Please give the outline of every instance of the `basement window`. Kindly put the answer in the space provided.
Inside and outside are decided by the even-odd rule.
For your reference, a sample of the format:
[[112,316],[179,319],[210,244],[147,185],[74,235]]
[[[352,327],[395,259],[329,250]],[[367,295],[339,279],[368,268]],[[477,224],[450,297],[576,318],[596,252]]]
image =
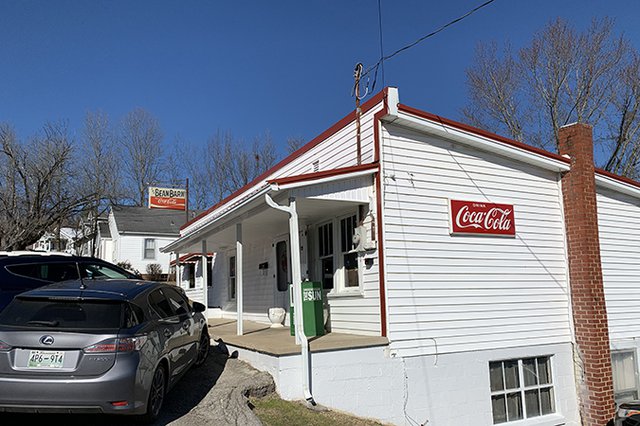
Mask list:
[[551,362],[551,356],[533,358],[517,359],[490,362],[489,366],[493,420],[494,425],[555,413],[555,399],[552,379]]
[[614,399],[617,404],[633,400],[637,400],[639,395],[638,390],[638,375],[636,359],[634,350],[628,350],[626,351],[616,351],[611,353],[612,361],[613,382],[614,392]]

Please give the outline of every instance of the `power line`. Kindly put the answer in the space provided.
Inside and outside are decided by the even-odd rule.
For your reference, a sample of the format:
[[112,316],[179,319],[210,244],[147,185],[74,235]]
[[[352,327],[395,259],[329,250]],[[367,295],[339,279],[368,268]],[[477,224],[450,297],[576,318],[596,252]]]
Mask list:
[[381,17],[380,0],[378,0],[379,10],[380,41],[381,55],[381,59],[375,64],[367,69],[362,75],[362,77],[366,76],[373,70],[375,70],[374,81],[370,92],[374,91],[377,78],[378,68],[382,68],[383,82],[384,80],[384,61],[388,60],[402,52],[411,48],[425,40],[436,35],[451,26],[461,21],[477,11],[487,6],[496,0],[488,0],[459,17],[449,22],[438,29],[397,50],[388,56],[383,56],[382,51],[382,24]]

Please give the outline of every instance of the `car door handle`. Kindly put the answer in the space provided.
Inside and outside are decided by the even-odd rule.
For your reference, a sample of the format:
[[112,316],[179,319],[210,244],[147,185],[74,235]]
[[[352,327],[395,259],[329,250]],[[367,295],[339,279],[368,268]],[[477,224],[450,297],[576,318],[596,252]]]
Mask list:
[[168,329],[164,329],[164,336],[168,338],[172,336],[172,332]]

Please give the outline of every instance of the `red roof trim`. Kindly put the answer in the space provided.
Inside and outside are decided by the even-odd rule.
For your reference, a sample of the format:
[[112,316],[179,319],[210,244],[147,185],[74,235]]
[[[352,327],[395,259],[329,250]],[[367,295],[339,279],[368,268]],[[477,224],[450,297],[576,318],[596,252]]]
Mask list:
[[596,173],[610,178],[621,182],[627,184],[631,185],[637,188],[640,188],[640,182],[623,176],[618,175],[600,168],[596,168]]
[[267,183],[281,185],[316,180],[328,177],[338,176],[362,171],[373,170],[378,170],[378,162],[374,163],[369,163],[357,166],[353,166],[329,170],[318,172],[287,177],[270,180]]
[[481,136],[496,140],[510,146],[527,151],[569,164],[571,160],[560,155],[511,139],[483,130],[473,126],[468,125],[417,109],[401,104],[398,105],[399,110],[423,118],[433,121]]
[[[319,144],[326,139],[339,131],[355,120],[356,115],[354,110],[339,121],[312,140],[285,158],[274,166],[246,185],[211,207],[199,215],[182,225],[180,229],[181,230],[204,217],[219,207],[225,204],[235,198],[279,169],[290,163]],[[364,114],[380,103],[386,97],[387,89],[385,88],[362,105],[361,106],[361,113]]]
[[[197,257],[198,258],[202,256],[202,253],[189,253],[180,257],[180,263],[186,262],[191,260],[192,259]],[[207,257],[213,257],[214,253],[207,253]],[[174,258],[172,261],[171,259],[170,265],[174,265],[176,262]]]
[[[399,103],[399,110],[421,117],[482,136],[487,137],[517,148],[570,164],[570,159],[564,157],[554,153],[523,143],[468,125],[404,105]],[[596,173],[635,187],[640,188],[640,182],[629,178],[612,173],[600,168],[596,168]]]

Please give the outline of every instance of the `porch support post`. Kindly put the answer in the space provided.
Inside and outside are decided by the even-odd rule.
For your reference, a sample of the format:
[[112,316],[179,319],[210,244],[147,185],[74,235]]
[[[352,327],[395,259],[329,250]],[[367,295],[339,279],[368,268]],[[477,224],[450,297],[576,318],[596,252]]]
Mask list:
[[304,331],[304,322],[302,312],[302,292],[301,285],[302,281],[301,270],[299,227],[296,201],[295,197],[289,197],[289,206],[283,206],[279,205],[267,194],[265,194],[265,201],[271,207],[289,214],[289,229],[291,244],[291,255],[294,307],[294,318],[296,343],[301,345],[302,377],[302,381],[304,397],[311,405],[316,406],[311,390],[311,359],[309,349],[309,343]]
[[236,226],[236,292],[237,314],[237,335],[243,335],[243,267],[242,269],[243,261],[243,254],[242,231],[242,224],[238,223]]
[[202,240],[202,255],[201,259],[202,265],[203,294],[203,303],[205,306],[205,311],[203,314],[208,321],[208,279],[209,273],[208,268],[207,245],[206,240]]
[[180,266],[180,253],[176,252],[175,272],[176,274],[176,284],[178,287],[182,287],[181,279]]

